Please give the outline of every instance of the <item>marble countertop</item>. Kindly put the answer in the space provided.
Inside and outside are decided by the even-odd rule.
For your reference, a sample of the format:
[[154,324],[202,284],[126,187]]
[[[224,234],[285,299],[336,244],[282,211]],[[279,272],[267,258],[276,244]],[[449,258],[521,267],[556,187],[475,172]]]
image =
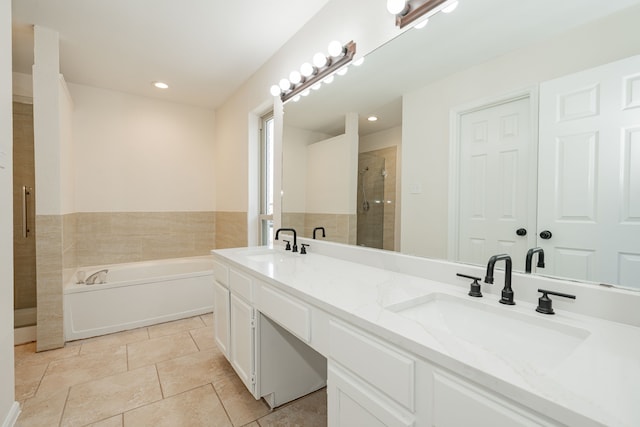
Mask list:
[[[318,254],[299,255],[276,248],[257,247],[214,250],[212,254],[227,262],[259,276],[266,282],[327,312],[383,338],[407,351],[460,374],[552,418],[575,425],[640,426],[640,328],[560,310],[553,316],[538,314],[534,305],[522,302],[514,306],[501,305],[494,297],[476,298],[469,297],[465,288]],[[470,308],[504,320],[505,329],[515,323],[529,340],[513,343],[517,350],[522,350],[522,345],[529,345],[522,354],[528,354],[524,359],[511,355],[475,340],[447,330],[447,324],[419,322],[397,312],[399,308],[435,294],[444,301],[459,301]],[[544,330],[567,332],[569,343],[560,339],[557,343],[565,348],[556,355],[553,334],[545,334]],[[510,337],[521,340],[516,329]]]

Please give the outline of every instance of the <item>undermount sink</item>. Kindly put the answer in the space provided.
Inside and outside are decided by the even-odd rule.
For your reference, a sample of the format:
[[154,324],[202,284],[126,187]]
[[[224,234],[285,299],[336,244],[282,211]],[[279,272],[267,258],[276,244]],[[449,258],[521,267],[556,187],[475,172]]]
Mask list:
[[588,337],[589,332],[583,329],[565,325],[546,318],[542,318],[534,312],[530,315],[519,312],[509,311],[509,307],[493,306],[472,300],[441,293],[432,293],[416,299],[386,307],[386,309],[419,323],[422,327],[434,336],[451,343],[451,339],[462,341],[496,357],[505,363],[514,366],[531,368],[541,371],[548,369],[561,362]]
[[238,254],[244,256],[248,260],[258,262],[274,262],[283,261],[286,259],[294,258],[296,256],[289,252],[285,252],[281,250],[277,250],[272,248],[257,248],[255,249],[250,249],[239,252]]

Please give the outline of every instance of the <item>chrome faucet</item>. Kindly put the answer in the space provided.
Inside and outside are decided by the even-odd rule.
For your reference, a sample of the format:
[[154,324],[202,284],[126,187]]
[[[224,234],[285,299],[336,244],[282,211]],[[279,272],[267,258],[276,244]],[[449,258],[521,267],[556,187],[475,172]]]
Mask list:
[[[84,283],[87,285],[91,285],[95,284],[97,279],[100,275],[102,273],[104,273],[105,277],[109,270],[108,269],[104,269],[96,272],[92,274],[88,277],[87,278]],[[104,282],[100,282],[98,283],[102,283]]]
[[297,234],[295,229],[291,228],[281,228],[277,230],[275,235],[274,240],[278,240],[279,233],[282,231],[291,231],[293,234],[293,243],[292,252],[298,252],[297,241]]
[[315,227],[313,231],[313,238],[315,241],[316,237],[316,231],[322,231],[322,237],[324,238],[326,237],[325,232],[325,228],[323,227]]
[[541,268],[545,268],[544,257],[544,250],[538,246],[537,248],[533,248],[528,250],[526,257],[526,261],[525,272],[529,274],[532,272],[532,259],[534,254],[538,252],[538,260],[537,267]]
[[510,305],[515,305],[514,298],[514,294],[511,286],[512,276],[512,262],[511,257],[507,254],[502,254],[498,255],[495,255],[490,258],[488,262],[486,275],[485,279],[485,283],[493,284],[494,279],[493,274],[496,261],[505,260],[506,264],[505,271],[505,282],[500,301],[500,303]]

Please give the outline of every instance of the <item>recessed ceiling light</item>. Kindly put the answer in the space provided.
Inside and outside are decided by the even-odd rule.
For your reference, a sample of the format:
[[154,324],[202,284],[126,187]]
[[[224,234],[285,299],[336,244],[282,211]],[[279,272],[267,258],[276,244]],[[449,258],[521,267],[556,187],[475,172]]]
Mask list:
[[374,116],[369,116],[367,120],[371,122],[374,122],[378,120],[378,117]]
[[153,84],[156,88],[163,89],[167,89],[169,87],[168,84],[164,83],[165,82],[155,81],[157,82],[153,82]]

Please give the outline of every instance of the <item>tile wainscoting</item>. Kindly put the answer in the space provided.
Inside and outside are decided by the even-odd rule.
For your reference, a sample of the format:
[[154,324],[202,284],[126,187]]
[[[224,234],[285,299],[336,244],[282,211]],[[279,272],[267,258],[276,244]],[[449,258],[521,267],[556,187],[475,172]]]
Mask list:
[[357,223],[356,214],[335,214],[313,213],[291,213],[282,213],[282,227],[291,227],[297,230],[300,236],[312,238],[313,233],[313,229],[320,226],[324,227],[326,231],[326,238],[322,239],[339,243],[356,244],[357,238]]
[[62,308],[62,284],[69,280],[71,274],[77,267],[205,255],[213,248],[247,246],[247,212],[205,212],[85,212],[60,215],[36,215],[36,259],[38,312],[37,351],[62,347],[64,343]]

